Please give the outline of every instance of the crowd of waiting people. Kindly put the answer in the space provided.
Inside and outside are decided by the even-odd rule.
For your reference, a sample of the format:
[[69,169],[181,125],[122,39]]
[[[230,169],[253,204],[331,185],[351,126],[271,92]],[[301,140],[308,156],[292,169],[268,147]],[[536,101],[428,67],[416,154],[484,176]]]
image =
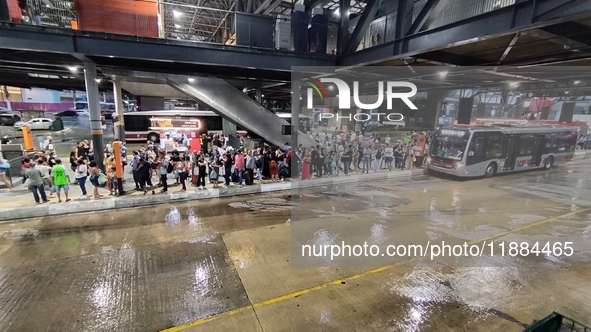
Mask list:
[[[203,191],[208,183],[214,188],[249,185],[266,181],[283,181],[287,178],[307,180],[313,177],[336,176],[343,174],[377,172],[381,170],[400,170],[422,167],[424,151],[429,141],[429,134],[409,132],[404,138],[393,142],[390,136],[382,137],[375,135],[365,137],[362,133],[352,132],[345,136],[341,133],[326,134],[323,138],[316,134],[317,145],[309,148],[300,145],[294,152],[288,142],[282,147],[271,147],[267,145],[254,149],[243,148],[243,141],[236,150],[223,135],[216,135],[202,144],[200,151],[182,154],[175,150],[169,153],[150,142],[129,154],[125,142],[121,144],[121,161],[122,172],[131,172],[136,192],[156,194],[156,189],[165,194],[171,185],[181,186],[181,191],[186,191],[189,185]],[[79,141],[70,154],[69,171],[55,154],[52,141],[50,137],[44,142],[45,152],[31,153],[22,159],[22,171],[23,181],[33,194],[36,202],[40,204],[48,201],[46,187],[50,197],[56,194],[58,202],[62,202],[62,191],[66,202],[70,201],[69,184],[80,186],[81,199],[88,198],[87,181],[93,186],[92,198],[100,200],[99,187],[105,187],[111,195],[119,195],[116,161],[112,141],[105,146],[102,170],[93,158],[92,148],[87,140]]]

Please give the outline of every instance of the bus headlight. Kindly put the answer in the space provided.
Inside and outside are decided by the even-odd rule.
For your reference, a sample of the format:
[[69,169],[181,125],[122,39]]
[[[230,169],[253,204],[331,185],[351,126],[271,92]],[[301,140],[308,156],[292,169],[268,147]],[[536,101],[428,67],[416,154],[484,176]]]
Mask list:
[[456,169],[459,169],[464,167],[464,164],[462,163],[456,163]]

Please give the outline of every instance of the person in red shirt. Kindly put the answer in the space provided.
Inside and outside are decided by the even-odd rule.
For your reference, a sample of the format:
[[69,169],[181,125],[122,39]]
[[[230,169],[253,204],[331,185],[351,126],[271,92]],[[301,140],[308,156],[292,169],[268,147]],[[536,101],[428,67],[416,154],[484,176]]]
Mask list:
[[236,175],[238,179],[238,185],[242,187],[243,175],[245,168],[245,161],[244,156],[241,150],[237,150],[234,160],[234,164]]

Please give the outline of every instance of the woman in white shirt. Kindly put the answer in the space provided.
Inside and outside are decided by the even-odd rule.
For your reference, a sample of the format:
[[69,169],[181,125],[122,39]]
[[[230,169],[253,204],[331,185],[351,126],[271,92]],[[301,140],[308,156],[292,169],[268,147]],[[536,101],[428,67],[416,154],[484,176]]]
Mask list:
[[88,169],[85,163],[85,159],[79,159],[77,162],[77,167],[75,171],[75,177],[80,187],[82,192],[81,199],[87,197],[87,193],[85,185],[88,177]]

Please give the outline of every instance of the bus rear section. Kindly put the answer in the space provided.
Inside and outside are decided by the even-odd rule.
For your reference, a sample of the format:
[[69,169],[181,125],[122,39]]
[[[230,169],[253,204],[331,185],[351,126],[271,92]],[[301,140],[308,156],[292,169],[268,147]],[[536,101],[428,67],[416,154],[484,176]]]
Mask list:
[[499,173],[504,173],[534,169],[550,169],[554,164],[571,160],[574,156],[575,147],[578,134],[572,127],[557,127],[485,128],[481,127],[461,130],[455,129],[443,129],[436,132],[429,152],[428,165],[429,170],[464,177],[491,177]]

